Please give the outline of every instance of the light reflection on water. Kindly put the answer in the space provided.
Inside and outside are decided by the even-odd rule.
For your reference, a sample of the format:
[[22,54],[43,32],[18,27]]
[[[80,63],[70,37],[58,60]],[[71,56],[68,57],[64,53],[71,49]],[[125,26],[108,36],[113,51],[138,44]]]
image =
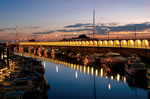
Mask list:
[[[69,63],[61,62],[56,61],[56,63],[48,62],[46,60],[46,77],[50,84],[51,84],[51,88],[48,93],[49,97],[56,98],[64,97],[65,98],[70,99],[74,97],[83,99],[83,97],[91,99],[94,99],[94,94],[93,90],[94,86],[94,75],[95,75],[96,95],[96,97],[97,99],[103,97],[102,99],[110,99],[113,97],[117,99],[135,99],[133,98],[140,99],[148,99],[148,93],[146,90],[137,88],[130,88],[126,82],[126,76],[120,75],[119,73],[115,75],[108,75],[106,71],[102,68],[93,70],[95,69],[94,68],[89,66],[83,66]],[[53,68],[60,68],[58,73],[57,69],[55,70],[56,72],[53,71]],[[135,93],[138,92],[138,94]]]
[[[129,85],[126,77],[129,77],[118,73],[111,73],[106,70],[103,68],[96,68],[89,66],[84,66],[66,62],[56,60],[48,59],[43,59],[46,61],[43,61],[45,65],[46,74],[46,78],[51,86],[51,89],[48,90],[48,95],[49,99],[63,99],[61,98],[68,99],[94,99],[94,94],[95,96],[96,94],[96,99],[113,99],[111,98],[120,99],[148,99],[148,91],[141,88],[136,88],[135,86],[131,85]],[[95,88],[95,94],[94,93],[93,88],[94,90],[94,83],[96,87]],[[94,76],[95,78],[95,84],[94,81]]]

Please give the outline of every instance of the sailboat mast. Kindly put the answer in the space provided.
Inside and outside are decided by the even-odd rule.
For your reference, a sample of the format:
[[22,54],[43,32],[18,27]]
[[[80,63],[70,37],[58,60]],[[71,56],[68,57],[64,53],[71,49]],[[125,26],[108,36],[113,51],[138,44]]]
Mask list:
[[93,10],[93,37],[94,39],[95,27],[95,10]]

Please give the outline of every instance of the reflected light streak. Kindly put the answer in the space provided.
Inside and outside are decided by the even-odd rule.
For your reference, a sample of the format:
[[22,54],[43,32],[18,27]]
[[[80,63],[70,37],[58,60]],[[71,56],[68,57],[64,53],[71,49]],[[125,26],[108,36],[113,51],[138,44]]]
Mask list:
[[111,90],[111,84],[109,82],[108,87],[108,89]]
[[56,72],[58,72],[58,66],[56,66]]
[[89,76],[90,71],[90,67],[88,65],[87,72]]
[[101,68],[101,75],[99,76],[103,77],[103,68]]
[[78,74],[76,70],[75,72],[75,78],[77,79],[78,78]]
[[120,81],[120,76],[121,75],[117,74],[117,81]]
[[111,80],[113,80],[113,76],[111,76]]
[[84,66],[84,73],[86,73],[86,66]]
[[124,83],[126,83],[126,79],[125,75],[123,79]]
[[95,74],[94,73],[94,70],[92,66],[91,71],[91,75]]
[[97,78],[98,75],[98,70],[96,68],[95,74]]
[[80,72],[82,72],[82,66],[80,66]]

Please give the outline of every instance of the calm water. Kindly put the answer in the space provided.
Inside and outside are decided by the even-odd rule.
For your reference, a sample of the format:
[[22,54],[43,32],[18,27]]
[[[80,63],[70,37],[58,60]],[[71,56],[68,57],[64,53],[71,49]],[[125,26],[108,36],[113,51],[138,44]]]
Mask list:
[[[44,67],[45,65],[46,74],[45,74],[48,81],[51,87],[48,91],[48,98],[51,99],[113,99],[111,98],[118,99],[148,99],[148,90],[146,90],[143,88],[138,88],[137,84],[133,81],[128,76],[119,74],[120,73],[109,73],[105,70],[101,68],[97,69],[92,68],[94,67],[76,65],[63,62],[55,62],[43,61]],[[146,86],[147,88],[147,85],[143,85],[140,87]]]

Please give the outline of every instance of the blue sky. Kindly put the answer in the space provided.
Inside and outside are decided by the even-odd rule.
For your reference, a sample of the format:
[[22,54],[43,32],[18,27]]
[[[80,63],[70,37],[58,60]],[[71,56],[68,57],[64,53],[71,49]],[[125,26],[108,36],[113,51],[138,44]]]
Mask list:
[[[92,12],[94,8],[96,12],[96,22],[97,24],[108,23],[116,23],[119,25],[134,24],[138,24],[146,22],[149,22],[150,18],[150,12],[149,14],[150,8],[150,0],[0,0],[0,30],[3,30],[7,28],[15,28],[16,25],[18,25],[20,35],[24,35],[22,34],[26,33],[29,35],[36,32],[45,32],[55,30],[64,29],[65,26],[72,25],[79,23],[83,23],[84,24],[88,23],[92,23]],[[14,29],[10,30],[6,29],[8,30],[2,31],[0,31],[1,35],[1,37],[4,37],[10,34],[15,35],[12,33],[15,33]],[[48,36],[52,35],[52,36],[56,33],[52,33]],[[38,27],[39,28],[34,28],[34,27]],[[57,33],[58,35],[61,33]]]

